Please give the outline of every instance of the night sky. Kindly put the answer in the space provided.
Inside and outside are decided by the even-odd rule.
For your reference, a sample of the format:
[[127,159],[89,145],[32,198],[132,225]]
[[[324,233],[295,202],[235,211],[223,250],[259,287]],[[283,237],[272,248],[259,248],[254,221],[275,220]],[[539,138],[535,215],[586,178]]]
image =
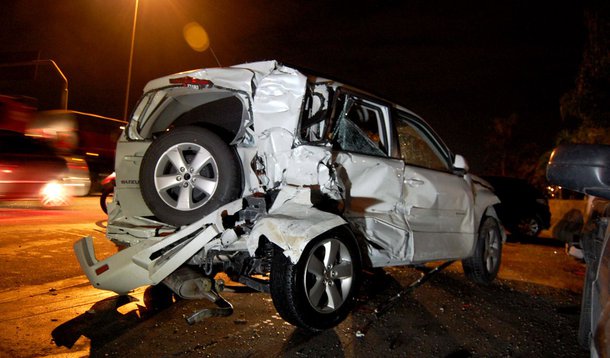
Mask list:
[[[140,0],[136,36],[130,107],[134,105],[148,80],[174,72],[217,65],[211,51],[196,52],[183,39],[183,25],[195,21],[207,30],[213,51],[224,66],[251,61],[274,59],[326,74],[399,103],[421,115],[435,128],[453,150],[467,156],[474,171],[484,173],[483,151],[492,118],[518,114],[522,140],[552,145],[554,134],[560,125],[559,102],[561,95],[573,87],[585,37],[581,5],[536,1],[479,1],[467,2],[445,1],[262,1]],[[54,59],[69,79],[69,108],[117,118],[123,117],[132,22],[135,0],[15,0],[4,3],[0,15],[0,55],[6,58],[13,52],[38,51],[41,59]]]

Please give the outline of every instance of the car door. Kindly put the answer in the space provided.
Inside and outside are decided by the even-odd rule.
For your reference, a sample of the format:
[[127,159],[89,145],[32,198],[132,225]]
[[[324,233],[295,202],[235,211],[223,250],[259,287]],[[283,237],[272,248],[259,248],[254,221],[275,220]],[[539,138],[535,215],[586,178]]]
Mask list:
[[432,130],[421,119],[406,111],[396,110],[393,117],[397,133],[401,157],[405,161],[402,204],[401,209],[412,233],[413,249],[413,261],[417,262],[464,257],[470,253],[474,236],[474,196],[471,184],[464,173],[454,172],[451,154]]
[[403,184],[404,162],[400,159],[390,157],[391,148],[396,147],[391,135],[390,108],[382,103],[355,94],[342,92],[335,104],[335,126],[332,132],[333,152],[333,160],[336,178],[343,194],[345,206],[345,214],[366,238],[369,243],[369,256],[374,266],[381,266],[400,263],[413,254],[410,251],[408,225],[403,214],[399,209],[403,193]]
[[368,248],[373,267],[467,256],[472,247],[473,227],[473,194],[470,184],[463,176],[453,173],[450,153],[430,128],[420,119],[406,111],[394,110],[382,102],[352,93],[341,93],[335,106],[336,118],[332,137],[337,180],[343,187],[345,202],[345,213],[371,244]]

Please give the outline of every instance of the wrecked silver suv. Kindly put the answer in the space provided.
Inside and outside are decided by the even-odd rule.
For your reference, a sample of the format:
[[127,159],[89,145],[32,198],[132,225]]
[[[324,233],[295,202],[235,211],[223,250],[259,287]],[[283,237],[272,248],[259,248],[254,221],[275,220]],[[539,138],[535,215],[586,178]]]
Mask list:
[[425,122],[409,110],[328,79],[308,76],[273,61],[183,72],[149,82],[116,148],[116,192],[109,206],[107,237],[124,249],[102,261],[96,260],[91,237],[83,238],[74,245],[81,266],[94,286],[122,294],[144,285],[166,284],[178,295],[188,298],[215,297],[214,276],[223,271],[233,280],[270,294],[276,309],[291,324],[311,330],[327,329],[340,323],[350,311],[361,268],[418,264],[441,260],[462,260],[465,274],[474,281],[485,284],[496,278],[505,236],[493,207],[499,201],[492,192],[472,178],[463,156],[453,154]]

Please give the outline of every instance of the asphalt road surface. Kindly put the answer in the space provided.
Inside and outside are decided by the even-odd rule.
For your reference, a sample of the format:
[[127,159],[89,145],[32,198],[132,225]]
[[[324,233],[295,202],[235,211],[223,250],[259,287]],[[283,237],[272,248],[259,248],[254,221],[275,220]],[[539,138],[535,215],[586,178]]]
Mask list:
[[273,356],[308,357],[348,357],[381,356],[413,357],[542,356],[585,357],[589,353],[579,348],[576,339],[584,265],[565,254],[561,243],[551,237],[506,243],[499,279],[489,286],[478,286],[464,279],[460,263],[455,263],[423,285],[401,298],[380,317],[374,312],[420,276],[420,272],[407,266],[367,272],[353,313],[338,327],[314,336],[286,324],[275,311],[269,295],[248,290],[230,283],[223,295],[235,308],[232,316],[210,318],[194,325],[188,325],[184,318],[199,309],[213,306],[212,302],[180,300],[166,307],[160,307],[159,300],[149,288],[141,288],[126,297],[92,288],[80,271],[71,246],[79,238],[90,234],[94,238],[99,259],[111,254],[116,250],[104,237],[105,216],[98,207],[98,197],[77,198],[69,208],[45,211],[28,202],[0,204],[0,356],[17,357],[46,356],[87,356],[98,357],[147,356],[151,357],[194,356],[268,357]]

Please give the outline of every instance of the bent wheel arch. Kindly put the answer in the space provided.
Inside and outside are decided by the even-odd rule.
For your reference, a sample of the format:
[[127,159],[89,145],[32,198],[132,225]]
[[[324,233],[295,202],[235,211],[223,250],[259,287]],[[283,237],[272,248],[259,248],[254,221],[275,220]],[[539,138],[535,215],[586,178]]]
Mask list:
[[282,318],[293,325],[312,331],[318,331],[334,327],[346,318],[353,306],[353,298],[359,284],[361,264],[360,250],[355,239],[350,230],[343,226],[331,230],[317,237],[309,242],[303,252],[298,262],[294,265],[284,253],[282,249],[275,245],[271,271],[270,288],[273,303]]

